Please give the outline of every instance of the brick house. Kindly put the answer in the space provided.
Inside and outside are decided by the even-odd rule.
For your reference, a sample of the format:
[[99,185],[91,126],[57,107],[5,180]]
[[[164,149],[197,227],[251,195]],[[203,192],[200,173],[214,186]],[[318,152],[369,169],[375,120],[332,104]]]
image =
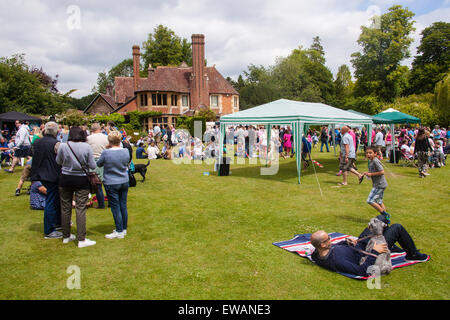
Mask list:
[[126,115],[127,112],[135,110],[144,111],[162,111],[161,117],[149,118],[145,124],[147,128],[151,128],[156,123],[164,125],[171,124],[176,124],[176,118],[183,115],[191,115],[200,108],[210,108],[219,116],[239,111],[239,94],[219,72],[214,66],[210,67],[205,66],[205,47],[204,35],[194,34],[192,38],[193,64],[191,68],[184,63],[177,67],[161,66],[154,68],[150,65],[147,71],[147,77],[141,77],[139,72],[140,68],[140,49],[137,45],[132,48],[134,77],[115,77],[114,88],[107,88],[107,94],[98,94],[83,112],[92,114],[103,113],[109,114],[115,112]]

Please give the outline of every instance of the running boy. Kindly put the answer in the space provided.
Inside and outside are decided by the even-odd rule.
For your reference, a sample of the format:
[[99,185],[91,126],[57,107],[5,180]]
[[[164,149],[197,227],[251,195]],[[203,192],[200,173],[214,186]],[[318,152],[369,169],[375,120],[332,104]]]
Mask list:
[[374,146],[370,146],[366,148],[366,156],[369,160],[368,168],[369,172],[364,172],[364,175],[372,178],[373,187],[368,197],[367,202],[369,204],[383,215],[386,219],[389,224],[390,222],[390,215],[386,211],[386,209],[383,203],[383,198],[384,192],[388,185],[384,175],[384,170],[382,165],[380,161],[377,157],[377,150]]

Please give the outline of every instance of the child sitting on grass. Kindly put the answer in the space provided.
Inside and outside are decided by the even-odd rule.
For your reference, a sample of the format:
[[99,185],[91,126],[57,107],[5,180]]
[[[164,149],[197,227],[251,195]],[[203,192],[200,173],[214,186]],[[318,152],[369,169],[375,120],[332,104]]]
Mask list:
[[390,221],[390,216],[387,212],[383,202],[383,198],[384,192],[388,185],[384,175],[384,170],[382,165],[380,161],[377,156],[377,150],[374,146],[370,146],[366,148],[366,156],[369,161],[368,167],[369,171],[362,174],[366,176],[372,178],[373,187],[368,197],[367,202],[369,204],[379,212],[385,217],[389,225]]

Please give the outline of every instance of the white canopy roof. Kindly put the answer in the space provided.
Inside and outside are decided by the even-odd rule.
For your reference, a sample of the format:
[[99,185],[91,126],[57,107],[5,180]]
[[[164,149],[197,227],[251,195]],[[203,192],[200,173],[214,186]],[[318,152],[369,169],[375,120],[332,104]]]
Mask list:
[[344,123],[361,124],[372,124],[371,118],[353,113],[324,104],[320,103],[303,102],[284,99],[280,99],[269,103],[235,113],[227,115],[221,117],[220,122],[228,124],[272,124],[276,125],[283,124],[289,124],[293,122],[301,121],[305,124],[340,124]]

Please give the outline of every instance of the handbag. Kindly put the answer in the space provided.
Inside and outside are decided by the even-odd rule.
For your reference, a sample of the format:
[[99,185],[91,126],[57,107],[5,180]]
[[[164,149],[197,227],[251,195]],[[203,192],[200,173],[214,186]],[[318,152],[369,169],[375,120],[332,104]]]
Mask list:
[[98,191],[99,186],[103,184],[102,183],[96,172],[91,172],[85,169],[81,163],[73,150],[68,142],[67,143],[67,144],[84,172],[85,173],[89,183],[89,190],[91,194],[96,194]]
[[136,187],[137,184],[136,179],[134,176],[134,175],[130,169],[128,170],[129,180],[129,187]]

